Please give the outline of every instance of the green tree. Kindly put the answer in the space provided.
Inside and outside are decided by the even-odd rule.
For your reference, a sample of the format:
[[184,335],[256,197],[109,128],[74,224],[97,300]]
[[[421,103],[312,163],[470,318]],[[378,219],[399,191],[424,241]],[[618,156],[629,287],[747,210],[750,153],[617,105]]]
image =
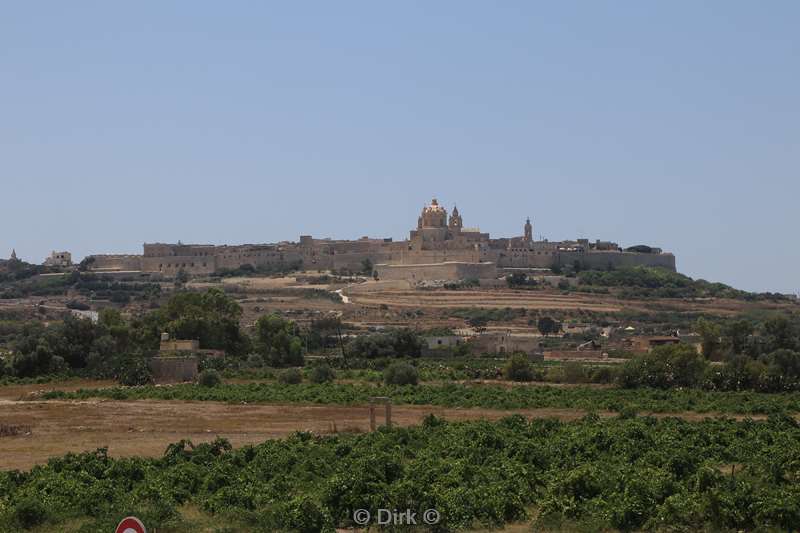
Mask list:
[[619,375],[620,385],[627,388],[646,387],[660,388],[683,387],[694,387],[700,384],[708,367],[708,363],[692,346],[685,344],[677,344],[658,347],[648,354],[629,360],[623,365]]
[[301,366],[304,360],[302,339],[297,334],[297,328],[294,322],[285,319],[276,314],[269,314],[259,318],[255,325],[256,335],[256,351],[262,355],[272,366]]
[[176,274],[175,279],[175,287],[181,287],[186,284],[189,280],[189,275],[185,270],[181,268]]
[[555,320],[550,317],[545,316],[538,319],[537,324],[537,328],[542,335],[547,336],[551,334],[556,333],[560,330],[560,326]]
[[333,382],[335,378],[335,373],[333,369],[327,364],[322,364],[324,365],[315,366],[312,370],[309,378],[312,383],[322,384],[323,383]]
[[415,367],[407,363],[397,362],[387,367],[384,372],[384,380],[387,385],[418,385],[418,373]]
[[243,311],[238,303],[219,289],[213,288],[204,293],[190,292],[181,292],[174,295],[160,311],[160,324],[174,339],[199,339],[201,349],[221,349],[231,354],[237,355],[247,353],[248,340],[241,331],[239,322]]
[[533,369],[527,357],[521,354],[516,354],[509,360],[503,372],[506,379],[510,381],[526,382],[533,381],[534,377]]
[[202,386],[211,388],[215,387],[221,383],[221,377],[218,371],[214,369],[208,369],[201,372],[198,377],[198,384]]
[[782,349],[793,350],[800,348],[800,335],[797,330],[797,326],[793,323],[785,316],[776,316],[766,321],[763,325],[763,334],[766,339],[766,351],[769,352]]
[[747,348],[748,341],[754,330],[753,324],[749,321],[745,319],[741,319],[725,323],[721,328],[722,342],[726,349],[733,354],[744,354]]
[[701,336],[702,350],[703,355],[706,359],[711,360],[719,354],[721,330],[719,325],[701,317],[697,321],[695,327],[696,332]]
[[370,258],[365,258],[361,263],[361,272],[366,275],[372,275],[374,267],[373,263]]

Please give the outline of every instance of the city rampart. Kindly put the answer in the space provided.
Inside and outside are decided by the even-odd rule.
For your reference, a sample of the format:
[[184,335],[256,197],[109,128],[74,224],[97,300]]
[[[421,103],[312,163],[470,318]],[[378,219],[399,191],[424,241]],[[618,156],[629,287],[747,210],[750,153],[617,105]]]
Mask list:
[[[446,280],[472,278],[489,279],[496,276],[495,268],[546,268],[576,265],[583,269],[604,269],[635,266],[655,266],[675,270],[675,257],[656,248],[641,245],[642,252],[623,251],[615,242],[583,239],[565,241],[533,240],[533,228],[529,219],[524,223],[524,236],[494,238],[477,230],[462,227],[462,218],[455,207],[449,218],[446,210],[434,199],[422,212],[416,228],[410,231],[408,239],[402,241],[365,237],[355,240],[317,239],[309,235],[302,235],[297,243],[225,245],[146,243],[143,248],[143,255],[96,255],[89,269],[97,272],[126,271],[139,271],[173,277],[182,271],[192,275],[209,275],[224,269],[235,270],[247,265],[254,267],[280,267],[299,266],[308,270],[340,270],[361,271],[369,264],[381,266],[377,274],[386,279],[403,279],[407,280],[438,279]],[[394,269],[389,266],[405,266],[414,268]]]
[[497,272],[495,264],[487,262],[483,263],[445,262],[441,263],[421,264],[406,265],[402,264],[377,264],[375,270],[379,280],[405,280],[413,283],[428,280],[436,280],[453,281],[467,279],[493,279],[497,277]]

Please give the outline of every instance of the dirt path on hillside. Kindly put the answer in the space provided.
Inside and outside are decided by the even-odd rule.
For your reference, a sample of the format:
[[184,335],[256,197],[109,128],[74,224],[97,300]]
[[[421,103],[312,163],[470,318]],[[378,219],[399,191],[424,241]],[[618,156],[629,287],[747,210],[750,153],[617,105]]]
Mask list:
[[[236,405],[214,402],[89,400],[85,401],[32,401],[0,400],[0,424],[31,426],[30,434],[0,437],[0,469],[25,469],[44,462],[50,457],[108,446],[110,455],[119,456],[143,455],[153,457],[161,455],[169,443],[188,438],[195,443],[213,440],[217,435],[229,439],[235,447],[288,435],[296,431],[311,431],[318,434],[367,431],[369,427],[368,407],[362,406],[273,405]],[[496,419],[515,413],[531,418],[554,417],[564,420],[573,420],[584,415],[586,411],[575,409],[543,409],[509,410],[444,408],[432,406],[393,406],[392,423],[403,426],[418,424],[429,412],[449,420]],[[679,416],[695,420],[714,415],[687,413]],[[382,423],[383,415],[379,409],[378,424]],[[600,416],[614,416],[609,411]]]

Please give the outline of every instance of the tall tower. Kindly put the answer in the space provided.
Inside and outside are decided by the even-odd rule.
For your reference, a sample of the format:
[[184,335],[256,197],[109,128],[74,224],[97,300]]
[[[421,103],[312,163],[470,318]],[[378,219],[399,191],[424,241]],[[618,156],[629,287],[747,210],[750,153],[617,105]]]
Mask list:
[[533,228],[529,217],[528,217],[525,224],[524,229],[524,242],[529,243],[533,243]]
[[460,231],[463,226],[462,218],[459,213],[457,206],[454,206],[453,210],[450,216],[449,222],[449,226],[451,230],[455,230]]
[[16,254],[15,249],[12,249],[12,252],[10,257],[10,261],[17,261],[18,259]]

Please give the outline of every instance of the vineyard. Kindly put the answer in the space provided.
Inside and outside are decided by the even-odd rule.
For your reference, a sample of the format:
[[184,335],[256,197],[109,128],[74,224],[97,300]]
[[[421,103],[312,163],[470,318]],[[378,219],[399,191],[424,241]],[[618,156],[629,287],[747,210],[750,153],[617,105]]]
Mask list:
[[497,422],[446,422],[429,416],[421,426],[363,434],[317,437],[307,433],[233,450],[224,439],[195,447],[185,441],[170,445],[161,459],[111,458],[102,450],[57,458],[29,472],[0,472],[0,526],[9,531],[41,525],[46,531],[61,523],[79,524],[74,531],[109,532],[120,517],[132,512],[160,531],[184,531],[186,506],[196,506],[204,514],[221,517],[242,530],[319,532],[353,525],[353,510],[388,508],[438,511],[442,520],[430,530],[447,531],[496,526],[524,519],[532,521],[536,530],[569,527],[581,530],[636,529],[683,531],[790,530],[800,522],[800,447],[800,428],[794,420],[777,414],[762,422],[707,419],[703,422],[623,416],[607,420],[590,415],[571,423],[510,417]]
[[151,386],[84,389],[71,392],[51,391],[44,393],[40,398],[82,400],[93,398],[106,398],[116,400],[158,399],[165,400],[217,401],[235,403],[294,403],[352,405],[365,405],[371,396],[387,396],[396,404],[431,405],[450,407],[476,407],[502,409],[567,408],[591,410],[630,411],[660,413],[690,412],[736,414],[767,414],[781,412],[800,413],[800,395],[794,393],[714,392],[697,389],[634,389],[578,387],[471,385],[455,384],[407,386],[389,386],[337,383],[311,384],[253,383],[249,384],[228,384],[209,387],[187,384],[164,387]]

